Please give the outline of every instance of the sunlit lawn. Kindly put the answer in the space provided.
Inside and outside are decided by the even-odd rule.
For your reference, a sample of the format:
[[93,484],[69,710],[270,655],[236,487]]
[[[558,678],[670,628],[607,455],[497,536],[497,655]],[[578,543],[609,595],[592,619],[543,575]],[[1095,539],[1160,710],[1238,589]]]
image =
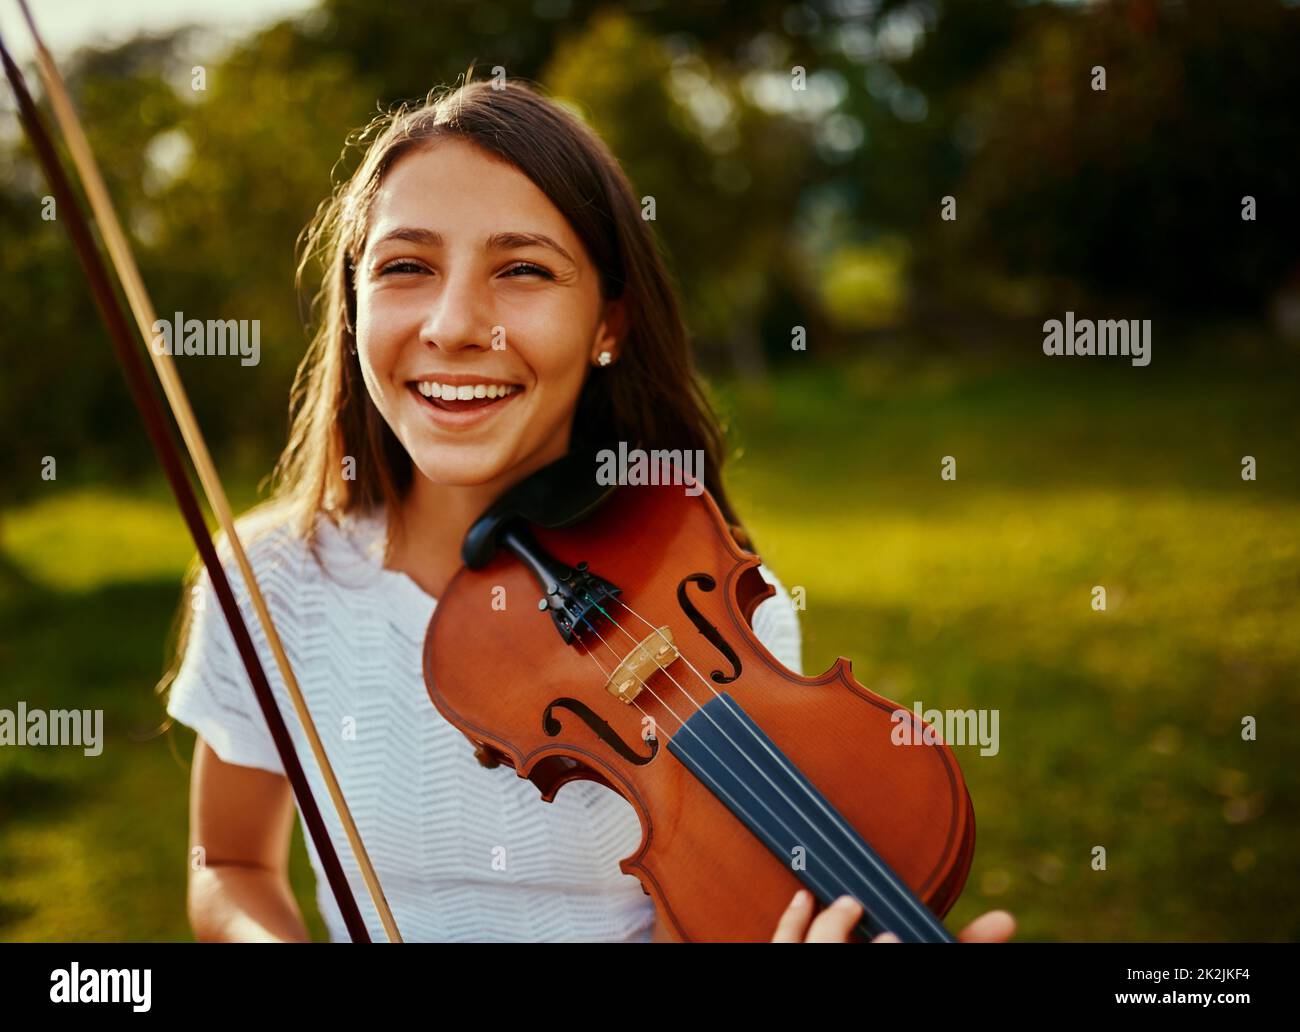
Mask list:
[[[992,905],[1015,911],[1025,939],[1297,939],[1300,931],[1293,879],[1300,853],[1295,757],[1300,754],[1300,510],[1296,363],[1258,358],[1180,364],[1169,354],[1145,369],[1080,360],[1015,367],[981,361],[842,361],[833,368],[783,370],[769,390],[721,390],[742,451],[728,479],[766,561],[788,585],[806,589],[804,668],[811,674],[845,654],[864,684],[909,706],[997,709],[1000,739],[997,755],[956,747],[975,803],[979,837],[970,881],[949,922],[955,927]],[[152,692],[188,551],[181,522],[155,486],[144,496],[104,488],[56,495],[3,515],[4,553],[28,583],[5,588],[0,636],[7,705],[104,707],[108,743],[98,759],[59,749],[0,751],[0,938],[184,939],[186,799],[191,733],[145,738],[164,717]],[[295,849],[294,883],[309,914],[313,882],[300,842]],[[1241,456],[1256,456],[1259,480],[1241,481]],[[957,480],[940,480],[940,459],[956,458]],[[1258,741],[1241,740],[1244,716],[1257,719]],[[1107,589],[1107,611],[1091,608],[1095,585]],[[1105,870],[1093,869],[1096,847],[1105,848]]]

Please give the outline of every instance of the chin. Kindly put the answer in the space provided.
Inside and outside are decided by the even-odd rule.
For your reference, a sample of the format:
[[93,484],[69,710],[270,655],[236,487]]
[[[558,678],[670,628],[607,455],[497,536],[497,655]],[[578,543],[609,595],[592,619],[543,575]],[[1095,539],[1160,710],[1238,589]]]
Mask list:
[[431,483],[448,486],[475,486],[489,483],[504,474],[509,469],[509,464],[498,450],[462,446],[456,447],[425,449],[423,453],[414,455],[414,464],[418,473]]

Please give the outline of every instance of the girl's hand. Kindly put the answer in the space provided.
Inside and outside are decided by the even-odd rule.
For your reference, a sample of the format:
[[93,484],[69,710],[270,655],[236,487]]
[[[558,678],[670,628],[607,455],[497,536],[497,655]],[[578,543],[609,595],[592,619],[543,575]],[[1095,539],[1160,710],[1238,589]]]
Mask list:
[[[779,921],[772,942],[847,942],[863,911],[862,905],[851,896],[843,896],[827,907],[809,924],[812,914],[812,895],[802,888],[795,896]],[[1014,934],[1016,927],[1015,919],[1007,911],[995,910],[983,914],[968,925],[958,936],[959,942],[1005,942]],[[900,942],[896,935],[886,932],[876,936],[871,942]]]

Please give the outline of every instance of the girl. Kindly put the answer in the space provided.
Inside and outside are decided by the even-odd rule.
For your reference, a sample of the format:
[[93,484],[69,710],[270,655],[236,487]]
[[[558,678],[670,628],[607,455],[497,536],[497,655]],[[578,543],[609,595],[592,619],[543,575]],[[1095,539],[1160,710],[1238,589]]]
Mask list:
[[[617,864],[640,843],[640,825],[630,805],[594,781],[570,783],[548,804],[508,767],[482,768],[465,739],[432,707],[422,679],[421,645],[437,600],[460,565],[459,548],[469,524],[505,489],[566,453],[575,434],[596,433],[648,447],[703,451],[705,484],[743,546],[750,544],[720,481],[724,439],[695,375],[670,280],[622,170],[602,142],[578,119],[526,86],[469,83],[379,119],[360,138],[370,146],[356,171],[321,208],[305,239],[300,271],[313,260],[324,267],[318,328],[293,387],[291,437],[277,467],[273,498],[241,521],[242,539],[399,928],[407,940],[646,940],[663,938],[651,898]],[[301,941],[309,937],[287,882],[287,857],[296,806],[205,573],[200,579],[167,712],[198,732],[191,788],[191,845],[204,859],[189,875],[189,913],[197,939]],[[755,611],[754,630],[774,656],[797,672],[801,667],[798,621],[785,588],[763,567],[778,593]],[[807,899],[792,902],[775,938],[844,940],[861,912],[851,900],[816,917]],[[385,937],[332,807],[321,809],[374,940]],[[231,578],[283,713],[292,709],[239,577]],[[319,909],[334,941],[347,936],[309,836]],[[288,721],[317,799],[328,797],[295,719]],[[996,920],[984,938],[1010,933]]]

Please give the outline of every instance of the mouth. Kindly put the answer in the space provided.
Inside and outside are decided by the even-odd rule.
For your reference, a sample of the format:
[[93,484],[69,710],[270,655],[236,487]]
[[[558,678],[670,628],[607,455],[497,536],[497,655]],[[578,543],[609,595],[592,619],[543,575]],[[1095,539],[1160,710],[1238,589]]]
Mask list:
[[484,382],[453,385],[430,380],[418,380],[407,383],[408,389],[421,405],[445,425],[462,426],[477,422],[502,408],[525,391],[523,385],[500,382]]

